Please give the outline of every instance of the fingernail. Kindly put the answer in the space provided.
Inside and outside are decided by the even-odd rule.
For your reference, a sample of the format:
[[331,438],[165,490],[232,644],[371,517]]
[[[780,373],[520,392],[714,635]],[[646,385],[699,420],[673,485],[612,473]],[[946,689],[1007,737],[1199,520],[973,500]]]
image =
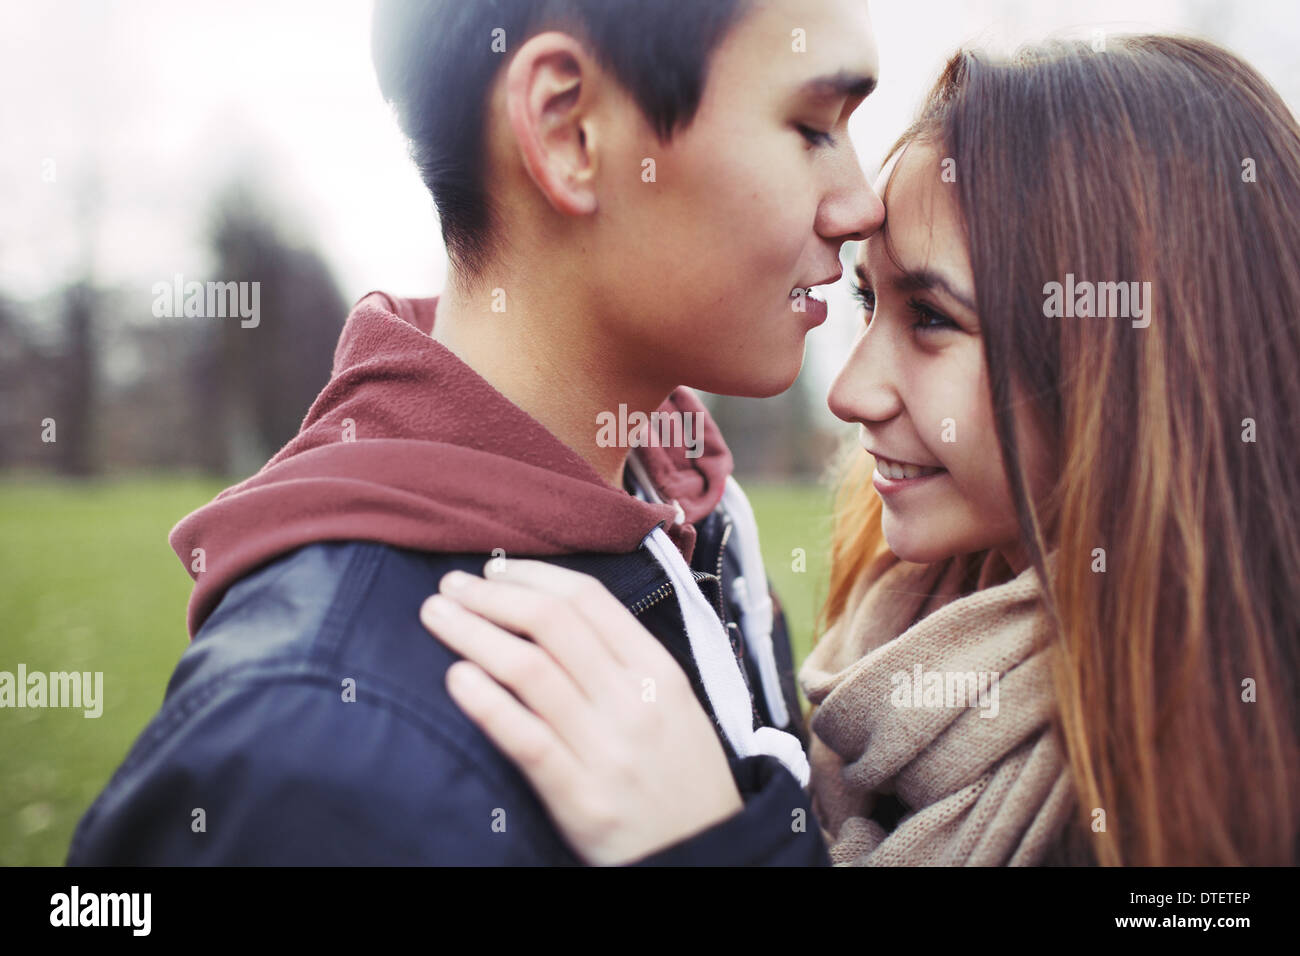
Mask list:
[[441,579],[440,586],[441,590],[448,593],[458,593],[463,591],[469,586],[471,577],[470,575],[462,571],[452,571],[447,574]]
[[476,679],[472,666],[463,661],[457,661],[450,666],[446,674],[446,681],[450,690],[467,690],[473,687]]
[[436,594],[427,598],[422,607],[421,614],[423,618],[435,620],[446,620],[448,600]]

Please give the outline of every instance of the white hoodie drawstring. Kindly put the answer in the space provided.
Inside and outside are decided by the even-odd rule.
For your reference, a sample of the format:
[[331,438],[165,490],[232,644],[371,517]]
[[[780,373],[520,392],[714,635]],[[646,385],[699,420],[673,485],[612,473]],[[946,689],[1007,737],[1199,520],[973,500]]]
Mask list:
[[733,582],[733,596],[741,608],[740,625],[749,653],[757,662],[768,710],[775,725],[786,726],[790,720],[779,678],[772,639],[774,609],[767,585],[767,579],[759,544],[757,523],[749,502],[738,482],[728,475],[722,501],[733,521],[738,542],[741,573]]
[[[763,753],[777,757],[804,788],[810,780],[810,766],[799,740],[790,733],[766,726],[754,731],[750,693],[721,622],[706,601],[682,555],[662,528],[656,528],[642,541],[673,584],[694,659],[709,703],[729,743],[740,758]],[[747,500],[736,481],[729,476],[723,498],[734,505],[727,510],[740,525],[737,529],[742,538],[741,575],[764,582],[761,601],[755,603],[751,591],[742,583],[736,593],[742,599],[741,628],[749,651],[757,657],[767,705],[775,723],[784,725],[789,719],[777,678],[771,637],[772,608],[757,542],[757,526]],[[664,503],[635,451],[626,459],[635,479],[637,497],[658,504]],[[680,522],[686,520],[679,504],[673,500]],[[774,693],[778,706],[772,706]]]
[[754,730],[751,698],[728,638],[714,610],[709,606],[681,554],[661,527],[656,527],[643,542],[665,571],[673,585],[687,632],[692,654],[710,705],[727,739],[739,757],[767,754],[775,757],[786,766],[802,787],[809,783],[810,768],[800,742],[792,734],[769,727]]

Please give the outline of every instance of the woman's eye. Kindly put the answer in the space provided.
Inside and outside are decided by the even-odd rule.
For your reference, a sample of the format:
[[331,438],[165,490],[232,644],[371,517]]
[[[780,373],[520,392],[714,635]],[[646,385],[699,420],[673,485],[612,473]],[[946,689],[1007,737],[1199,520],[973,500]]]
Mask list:
[[814,129],[803,124],[797,124],[798,130],[809,143],[811,145],[819,147],[833,145],[835,141],[830,133]]
[[909,304],[909,308],[916,317],[916,321],[912,327],[918,331],[931,332],[945,329],[962,330],[959,325],[946,316],[913,299]]
[[854,299],[858,301],[867,314],[869,319],[875,308],[876,302],[874,291],[868,287],[851,284],[851,289]]

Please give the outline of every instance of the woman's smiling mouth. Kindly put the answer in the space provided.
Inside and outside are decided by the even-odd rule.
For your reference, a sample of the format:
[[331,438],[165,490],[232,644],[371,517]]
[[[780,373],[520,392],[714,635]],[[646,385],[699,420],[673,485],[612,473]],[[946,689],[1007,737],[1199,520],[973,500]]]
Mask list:
[[898,491],[924,483],[929,479],[945,473],[946,469],[935,466],[929,466],[887,458],[868,450],[875,460],[875,470],[873,476],[873,486],[883,495]]

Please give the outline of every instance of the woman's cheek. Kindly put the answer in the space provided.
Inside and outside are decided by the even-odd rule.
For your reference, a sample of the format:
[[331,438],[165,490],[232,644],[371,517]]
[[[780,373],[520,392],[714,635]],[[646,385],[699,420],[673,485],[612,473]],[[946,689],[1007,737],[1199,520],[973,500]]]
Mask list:
[[983,423],[971,389],[963,386],[963,377],[967,374],[958,363],[939,361],[912,363],[910,386],[914,394],[925,395],[923,415],[917,417],[925,423],[920,438],[940,464],[965,485],[967,475],[978,462],[978,456],[972,446]]
[[948,354],[951,361],[935,363],[926,373],[926,379],[935,383],[948,383],[949,387],[934,391],[928,422],[932,437],[930,445],[941,465],[948,470],[956,514],[951,514],[955,533],[959,526],[972,550],[990,546],[1016,528],[1015,510],[1001,463],[1001,457],[978,341],[973,339],[958,352]]
[[990,422],[961,453],[958,470],[954,470],[954,483],[963,498],[964,509],[970,517],[977,539],[977,549],[1000,546],[1018,534],[1018,523],[1008,481],[1002,466],[1000,451],[993,427]]

